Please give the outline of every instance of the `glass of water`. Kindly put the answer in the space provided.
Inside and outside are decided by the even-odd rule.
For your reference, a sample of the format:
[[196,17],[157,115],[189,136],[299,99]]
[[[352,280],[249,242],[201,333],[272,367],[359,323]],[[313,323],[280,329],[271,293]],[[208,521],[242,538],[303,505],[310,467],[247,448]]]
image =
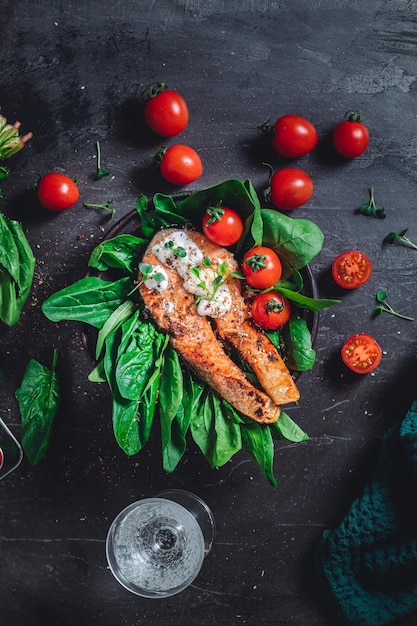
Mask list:
[[2,479],[15,469],[20,463],[23,457],[23,452],[21,446],[0,417],[0,480]]
[[200,571],[205,557],[211,549],[215,533],[215,522],[210,509],[200,498],[190,492],[179,490],[170,490],[159,494],[155,497],[143,499],[128,506],[115,518],[108,532],[106,542],[106,556],[111,571],[120,584],[133,593],[148,598],[163,598],[179,593],[192,583]]

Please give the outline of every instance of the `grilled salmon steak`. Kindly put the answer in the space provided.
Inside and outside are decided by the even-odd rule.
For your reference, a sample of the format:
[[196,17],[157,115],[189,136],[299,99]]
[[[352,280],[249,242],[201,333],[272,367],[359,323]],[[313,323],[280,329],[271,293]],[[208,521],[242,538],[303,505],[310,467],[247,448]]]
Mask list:
[[[299,400],[299,392],[285,364],[270,339],[250,322],[250,308],[241,294],[241,280],[228,275],[239,270],[235,257],[227,250],[211,242],[202,234],[196,231],[171,228],[159,231],[150,242],[142,260],[142,269],[146,267],[146,276],[142,270],[140,289],[146,308],[161,329],[168,333],[172,345],[187,366],[237,410],[251,419],[261,423],[271,423],[278,420],[282,404]],[[255,387],[228,354],[230,345],[234,346],[256,375],[262,389]]]

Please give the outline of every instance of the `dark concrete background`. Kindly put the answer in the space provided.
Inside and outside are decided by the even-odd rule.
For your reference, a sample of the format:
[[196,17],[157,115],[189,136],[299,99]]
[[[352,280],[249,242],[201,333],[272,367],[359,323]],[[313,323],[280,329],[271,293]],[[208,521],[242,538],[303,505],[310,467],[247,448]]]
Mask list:
[[[22,152],[9,161],[11,176],[1,183],[3,213],[22,222],[37,260],[34,288],[18,326],[0,330],[0,416],[19,438],[20,420],[14,393],[31,356],[48,365],[55,345],[59,350],[59,372],[63,385],[63,398],[51,448],[45,460],[32,469],[25,459],[19,469],[0,484],[0,624],[18,626],[69,626],[258,625],[334,626],[338,622],[317,581],[313,554],[322,531],[337,524],[369,477],[383,431],[404,414],[416,392],[416,324],[385,315],[372,319],[376,290],[386,288],[395,309],[416,317],[416,252],[399,246],[384,247],[381,240],[389,231],[409,228],[410,238],[417,240],[416,213],[416,35],[417,5],[416,1],[268,0],[100,0],[2,0],[0,27],[0,107],[9,121],[21,120],[23,133],[31,130],[35,136]],[[311,201],[293,215],[314,220],[326,235],[323,251],[312,263],[322,297],[342,297],[342,304],[320,315],[316,365],[298,380],[302,400],[288,412],[311,436],[303,445],[276,444],[276,490],[269,486],[243,451],[220,470],[211,470],[192,445],[174,475],[163,473],[157,435],[137,457],[126,458],[113,439],[108,390],[86,381],[92,363],[84,348],[79,327],[72,323],[52,324],[43,317],[39,306],[47,296],[84,275],[90,252],[116,220],[132,210],[139,193],[176,192],[150,164],[150,155],[163,143],[143,127],[140,99],[141,90],[156,79],[183,93],[190,107],[190,123],[180,140],[194,146],[203,158],[204,174],[192,190],[230,178],[251,179],[260,193],[267,186],[268,170],[262,162],[278,167],[284,164],[255,126],[291,111],[311,119],[321,136],[317,150],[296,162],[312,175],[316,190]],[[128,593],[112,578],[106,565],[104,543],[110,521],[126,504],[169,487],[185,488],[201,495],[213,509],[218,529],[216,542],[195,584],[178,596],[162,601],[143,600]],[[39,176],[53,169],[77,178],[82,198],[75,208],[58,216],[40,210],[31,188]],[[372,376],[351,377],[341,368],[338,352],[343,339],[358,331],[371,332],[384,349],[383,362]],[[331,130],[349,108],[363,111],[372,139],[365,155],[351,161],[336,157],[329,141]],[[330,264],[338,252],[355,246],[370,255],[375,270],[367,286],[341,295],[329,279]],[[368,199],[370,185],[375,185],[377,203],[386,208],[386,220],[358,216],[357,208]],[[103,202],[113,197],[116,217],[82,207],[83,202]],[[95,181],[95,142],[99,139],[108,177]],[[401,623],[414,625],[415,615]]]

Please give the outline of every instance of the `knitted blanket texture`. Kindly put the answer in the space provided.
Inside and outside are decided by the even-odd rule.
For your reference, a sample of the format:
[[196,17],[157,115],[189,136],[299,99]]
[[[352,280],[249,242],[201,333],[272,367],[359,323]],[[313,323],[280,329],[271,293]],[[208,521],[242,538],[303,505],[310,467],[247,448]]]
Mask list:
[[319,546],[319,569],[346,622],[358,626],[382,626],[411,613],[417,609],[417,516],[416,512],[417,488],[417,400],[415,400],[403,420],[395,424],[384,435],[375,471],[360,497],[355,500],[339,526],[324,533]]

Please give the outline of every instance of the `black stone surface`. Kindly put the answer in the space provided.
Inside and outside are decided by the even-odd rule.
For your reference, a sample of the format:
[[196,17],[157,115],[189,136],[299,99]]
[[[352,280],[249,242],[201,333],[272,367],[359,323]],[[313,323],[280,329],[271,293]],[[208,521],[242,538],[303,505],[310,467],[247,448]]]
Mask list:
[[[48,457],[32,469],[26,461],[0,484],[0,625],[8,626],[257,625],[334,626],[338,621],[318,581],[313,556],[322,531],[337,524],[369,477],[380,439],[387,427],[404,414],[416,392],[416,323],[389,316],[372,317],[377,289],[386,288],[394,308],[416,318],[416,251],[399,246],[384,247],[381,240],[389,231],[409,228],[409,236],[417,241],[416,2],[374,0],[170,0],[2,0],[0,24],[0,106],[4,115],[35,135],[23,151],[10,160],[11,176],[2,183],[1,212],[22,222],[37,260],[34,288],[18,326],[0,329],[0,416],[19,439],[20,419],[15,395],[29,357],[48,364],[57,346],[63,399]],[[190,124],[180,139],[200,151],[205,173],[192,190],[230,178],[251,179],[260,193],[267,185],[269,172],[263,161],[277,168],[287,162],[277,156],[255,126],[293,111],[313,121],[320,137],[316,150],[296,162],[314,178],[315,190],[312,201],[292,215],[312,219],[325,233],[325,246],[312,265],[322,297],[341,297],[342,304],[320,315],[316,365],[298,380],[302,400],[287,412],[311,435],[303,445],[277,444],[275,466],[278,488],[270,487],[244,451],[219,470],[211,470],[193,444],[172,476],[163,473],[157,433],[139,456],[128,459],[118,448],[112,433],[110,396],[105,387],[87,382],[91,364],[76,323],[51,324],[39,310],[45,297],[86,274],[88,255],[116,220],[132,210],[139,193],[174,192],[150,163],[150,156],[164,143],[143,127],[140,98],[143,88],[157,79],[184,94],[190,109]],[[195,583],[181,595],[159,601],[141,599],[124,590],[111,576],[105,559],[105,538],[111,520],[128,503],[170,487],[192,490],[209,503],[217,522],[217,539]],[[53,169],[77,178],[82,200],[70,211],[55,216],[40,209],[30,188],[39,176]],[[329,140],[331,130],[348,109],[363,111],[372,139],[367,153],[352,161],[335,156]],[[383,361],[373,375],[352,377],[342,368],[338,354],[342,341],[355,332],[370,332],[383,347]],[[335,255],[354,246],[370,255],[375,271],[365,287],[341,294],[332,283],[328,270]],[[370,185],[374,185],[377,203],[386,208],[386,220],[363,217],[356,210],[368,198]],[[103,202],[113,197],[117,217],[83,207],[83,202]],[[103,162],[111,174],[97,182],[95,141],[100,141]],[[400,623],[411,626],[417,618],[412,616]]]

